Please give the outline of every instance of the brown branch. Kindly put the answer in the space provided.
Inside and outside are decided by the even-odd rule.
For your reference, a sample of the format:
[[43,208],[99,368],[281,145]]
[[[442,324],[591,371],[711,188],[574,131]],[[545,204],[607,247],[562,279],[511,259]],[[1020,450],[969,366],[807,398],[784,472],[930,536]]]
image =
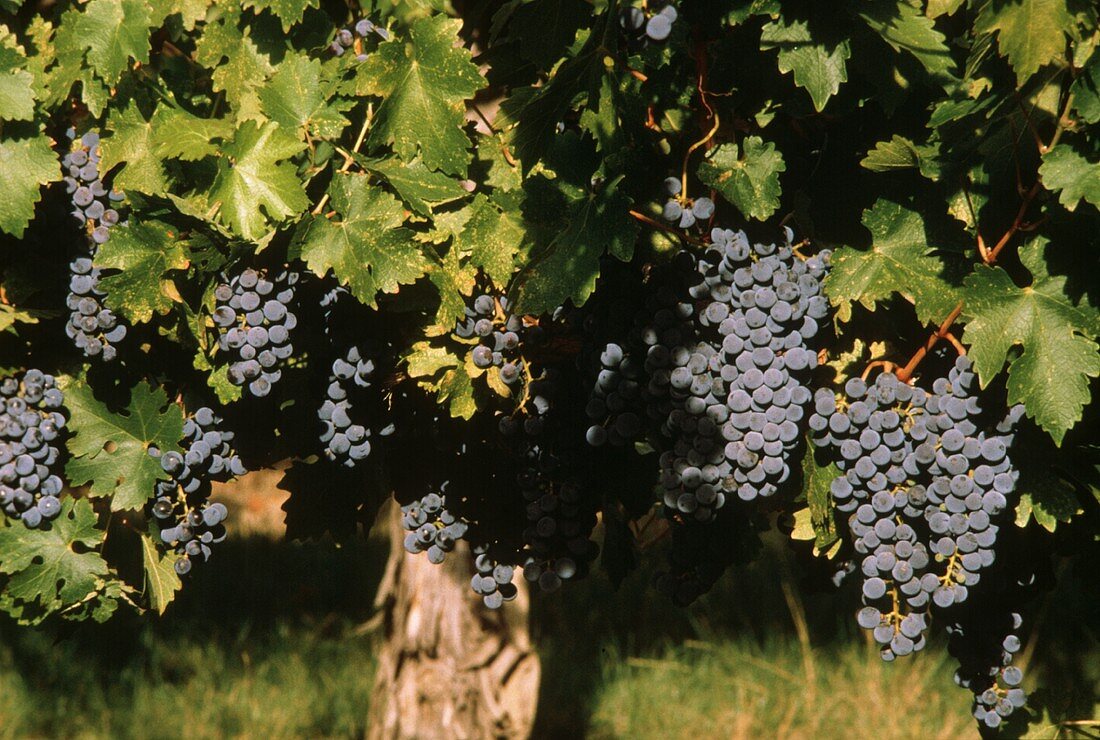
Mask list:
[[1007,245],[1012,238],[1025,225],[1024,216],[1041,189],[1041,182],[1037,179],[1025,194],[1012,224],[995,246],[984,255],[984,263],[992,265],[996,260],[998,255]]
[[942,339],[947,338],[950,328],[960,315],[964,303],[960,301],[953,311],[945,318],[936,331],[932,333],[923,346],[917,351],[903,368],[897,372],[898,379],[906,383],[911,377],[914,371],[927,354]]

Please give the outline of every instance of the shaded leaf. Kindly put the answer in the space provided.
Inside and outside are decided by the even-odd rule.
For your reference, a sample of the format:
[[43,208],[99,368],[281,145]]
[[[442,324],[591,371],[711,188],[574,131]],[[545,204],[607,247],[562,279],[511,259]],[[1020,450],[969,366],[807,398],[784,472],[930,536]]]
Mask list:
[[782,16],[763,26],[761,34],[761,51],[778,50],[778,68],[783,73],[793,73],[795,84],[807,91],[810,95],[816,110],[821,111],[831,96],[837,93],[842,83],[847,81],[846,60],[852,55],[847,39],[827,44],[813,37],[807,21],[800,18],[788,19]]

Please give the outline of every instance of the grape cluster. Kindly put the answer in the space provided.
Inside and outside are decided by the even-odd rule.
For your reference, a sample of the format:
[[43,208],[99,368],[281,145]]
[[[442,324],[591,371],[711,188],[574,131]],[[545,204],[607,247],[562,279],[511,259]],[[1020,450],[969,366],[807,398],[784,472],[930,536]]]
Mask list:
[[329,47],[330,51],[336,56],[341,56],[348,51],[356,51],[356,61],[365,61],[368,56],[363,47],[363,42],[374,35],[384,41],[390,40],[390,33],[388,29],[377,25],[368,19],[361,19],[351,28],[345,28],[338,31],[336,37]]
[[682,187],[681,180],[674,177],[667,177],[664,182],[664,188],[669,197],[662,209],[662,216],[668,221],[675,224],[684,229],[690,228],[698,222],[706,222],[714,215],[715,205],[712,199],[708,197],[702,197],[691,200],[681,199]]
[[89,241],[86,252],[71,261],[69,292],[65,303],[71,314],[65,328],[67,335],[86,356],[112,360],[117,356],[116,345],[126,336],[127,328],[111,310],[102,305],[106,294],[99,286],[101,271],[92,264],[98,246],[108,241],[111,228],[119,222],[120,215],[114,206],[125,198],[121,192],[107,189],[99,174],[99,135],[92,130],[77,140],[71,128],[66,134],[74,143],[62,160],[63,169],[68,173],[64,179],[74,209],[72,213],[88,231]]
[[679,16],[674,5],[668,4],[659,11],[648,16],[641,8],[630,6],[623,9],[620,14],[620,26],[629,33],[641,35],[653,41],[665,41],[671,33],[672,26]]
[[78,256],[70,264],[70,275],[69,292],[66,303],[71,312],[65,328],[67,336],[89,357],[98,356],[107,361],[113,360],[117,355],[117,346],[127,334],[127,327],[112,310],[102,305],[106,294],[99,286],[101,270],[94,267],[92,257]]
[[60,440],[66,421],[62,412],[64,397],[52,376],[35,369],[29,369],[20,378],[12,376],[0,381],[0,507],[8,517],[21,520],[28,528],[35,528],[56,517],[61,509],[60,495],[62,488],[62,480],[54,471],[59,470]]
[[598,555],[598,548],[590,538],[596,522],[593,498],[585,488],[584,461],[579,449],[584,447],[574,436],[568,417],[570,399],[563,397],[564,390],[559,368],[547,368],[528,388],[529,402],[519,415],[501,417],[499,427],[502,435],[510,445],[516,469],[516,483],[523,497],[527,524],[524,530],[523,574],[525,578],[545,591],[555,591],[564,581],[583,577],[588,573],[589,563]]
[[499,609],[504,602],[514,600],[518,594],[518,590],[512,582],[514,571],[513,566],[497,562],[489,555],[487,546],[475,546],[473,550],[474,554],[475,575],[471,578],[471,586],[474,592],[482,596],[484,604],[491,609]]
[[948,625],[949,650],[959,661],[960,665],[955,674],[955,681],[961,687],[970,689],[974,694],[973,716],[986,727],[994,729],[1026,704],[1027,696],[1022,688],[1023,672],[1019,667],[1012,665],[1013,657],[1023,647],[1018,634],[1024,622],[1020,614],[984,610],[982,613],[972,613]]
[[299,273],[286,269],[270,280],[265,273],[249,268],[215,287],[216,308],[213,313],[213,320],[219,332],[218,341],[219,350],[235,357],[229,366],[227,376],[234,385],[244,386],[256,397],[268,396],[273,385],[281,378],[281,364],[294,353],[290,338],[298,320],[292,310]]
[[363,358],[358,346],[351,346],[342,358],[337,358],[332,364],[332,373],[326,392],[326,399],[319,408],[317,414],[322,423],[321,442],[325,444],[324,454],[330,460],[351,467],[368,456],[371,450],[371,428],[362,424],[353,422],[351,415],[353,405],[349,395],[370,388],[375,367],[373,361]]
[[222,523],[227,515],[227,508],[221,503],[208,501],[211,482],[243,475],[247,471],[232,447],[234,432],[218,429],[224,421],[208,407],[201,407],[183,424],[184,452],[163,451],[153,445],[149,449],[150,456],[158,458],[162,469],[172,477],[168,480],[158,481],[151,509],[153,516],[161,523],[160,538],[181,556],[175,563],[175,569],[181,576],[189,572],[195,559],[203,561],[209,558],[212,545],[225,540],[225,529]]
[[[795,254],[787,231],[787,244],[750,244],[744,234],[715,228],[711,233],[712,246],[696,261],[687,297],[654,317],[658,328],[646,337],[652,343],[645,364],[651,375],[649,390],[655,396],[664,393],[672,402],[663,429],[674,445],[660,456],[665,505],[672,511],[706,522],[732,493],[746,501],[771,496],[790,477],[792,456],[800,443],[800,425],[812,396],[806,384],[818,358],[809,344],[819,333],[818,321],[826,317],[829,305],[821,293],[821,280],[827,269],[829,252],[805,259]],[[691,318],[691,342],[672,344],[669,340],[685,338],[683,323]]]
[[862,607],[856,622],[873,633],[887,661],[923,648],[932,605],[942,610],[965,601],[983,569],[992,564],[998,528],[996,517],[1004,511],[1017,478],[1006,455],[1012,431],[1023,410],[1015,406],[990,435],[979,431],[976,420],[981,410],[972,392],[974,377],[968,357],[959,357],[947,376],[934,381],[931,392],[901,382],[893,372],[882,372],[871,385],[857,376],[847,381],[840,399],[828,388],[816,391],[810,426],[816,444],[831,450],[843,475],[831,481],[831,491],[838,510],[850,513],[849,523],[857,553],[862,555]]
[[447,509],[445,492],[449,482],[444,482],[440,487],[440,492],[429,492],[413,503],[401,507],[403,528],[407,531],[403,543],[406,551],[413,554],[427,551],[429,561],[435,565],[444,562],[447,553],[453,551],[458,541],[464,538],[469,528],[469,523]]
[[107,188],[101,179],[99,171],[100,155],[99,146],[100,138],[97,132],[89,131],[77,141],[74,130],[70,129],[66,134],[73,142],[71,149],[63,156],[62,163],[63,170],[68,173],[64,178],[66,192],[70,194],[73,207],[72,215],[88,228],[92,245],[100,245],[109,241],[110,229],[120,221],[120,215],[113,204],[120,202],[126,198],[122,192]]
[[644,365],[636,360],[617,343],[608,342],[599,356],[600,366],[585,409],[587,416],[592,423],[586,431],[586,440],[591,446],[597,447],[608,444],[619,448],[637,441],[644,430],[644,419],[641,407],[645,402]]
[[471,359],[474,365],[481,369],[497,368],[498,379],[507,386],[514,387],[521,385],[525,366],[521,348],[538,345],[543,339],[543,329],[538,325],[525,325],[520,315],[509,314],[509,300],[504,297],[495,298],[491,294],[483,293],[476,296],[471,306],[465,307],[465,318],[457,323],[454,333],[461,339],[477,338],[480,342],[471,351]]

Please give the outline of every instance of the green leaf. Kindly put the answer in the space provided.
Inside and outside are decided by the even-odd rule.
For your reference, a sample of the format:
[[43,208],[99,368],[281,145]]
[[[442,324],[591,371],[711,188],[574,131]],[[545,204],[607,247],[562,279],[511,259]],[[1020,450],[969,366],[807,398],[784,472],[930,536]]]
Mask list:
[[1095,206],[1100,207],[1100,163],[1091,163],[1066,144],[1059,144],[1043,155],[1043,162],[1039,170],[1044,186],[1053,191],[1059,191],[1059,202],[1069,211],[1074,211],[1082,198]]
[[522,313],[538,314],[551,311],[569,298],[578,306],[582,305],[594,289],[600,271],[599,260],[606,252],[626,262],[631,258],[639,226],[629,214],[631,199],[619,189],[619,180],[609,183],[594,193],[571,194],[563,218],[548,240],[538,246],[529,265],[517,277],[513,289],[516,299],[516,310]]
[[0,139],[0,191],[3,195],[0,199],[0,230],[21,238],[34,213],[36,204],[40,197],[40,186],[62,179],[58,157],[51,147],[51,141],[45,136],[25,139]]
[[364,304],[375,306],[378,291],[395,293],[400,285],[414,282],[426,273],[430,264],[413,239],[413,232],[403,227],[403,210],[399,202],[384,190],[371,184],[366,176],[357,174],[336,174],[329,188],[331,206],[339,218],[316,215],[306,222],[296,238],[303,259],[315,274],[324,275],[331,268],[338,279]]
[[141,533],[143,567],[145,572],[146,592],[150,605],[159,614],[163,614],[182,586],[180,578],[173,567],[179,556],[174,553],[160,553],[153,537],[146,533]]
[[264,10],[269,10],[280,19],[284,31],[288,31],[302,19],[307,8],[314,7],[319,7],[319,0],[246,0],[243,7],[252,7],[258,13]]
[[468,50],[455,44],[462,22],[438,15],[419,19],[409,29],[407,38],[395,38],[380,45],[359,68],[359,93],[384,97],[376,112],[368,142],[371,147],[389,144],[404,161],[411,161],[419,155],[427,168],[462,176],[470,159],[470,142],[463,129],[465,104],[485,83]]
[[440,265],[433,265],[428,273],[428,277],[438,290],[440,297],[440,303],[435,319],[436,325],[439,329],[439,333],[446,333],[452,330],[458,320],[464,318],[466,305],[464,297],[471,294],[476,283],[477,271],[471,264],[461,264],[458,249],[450,249]]
[[528,2],[515,9],[508,24],[507,40],[518,42],[518,52],[523,58],[532,62],[540,69],[549,70],[562,56],[568,47],[572,45],[580,27],[593,16],[592,6],[582,0],[542,0],[538,2]]
[[809,512],[815,546],[815,554],[825,553],[835,543],[840,539],[837,529],[831,490],[832,481],[842,474],[832,462],[822,466],[815,457],[813,444],[807,444],[804,452],[802,465],[803,481],[803,491]]
[[231,139],[235,129],[232,121],[225,119],[214,119],[200,118],[184,110],[161,104],[154,113],[152,125],[154,133],[153,144],[155,155],[163,159],[179,159],[185,161],[197,161],[209,156],[217,155],[221,150],[221,145],[216,142]]
[[172,450],[179,451],[178,443],[182,436],[183,415],[179,407],[169,404],[164,390],[142,382],[133,388],[127,406],[116,414],[94,396],[92,390],[81,382],[66,389],[66,405],[71,414],[69,425],[73,433],[67,444],[71,457],[65,468],[70,483],[77,486],[91,483],[89,494],[94,497],[112,496],[111,511],[140,509],[152,495],[156,481],[169,479],[156,459],[149,455],[148,448],[155,445],[162,453]]
[[933,20],[921,13],[920,9],[905,0],[895,0],[891,2],[880,0],[876,2],[855,4],[857,14],[889,45],[896,51],[910,54],[935,78],[950,78],[955,66],[943,34],[935,29]]
[[1013,0],[1009,2],[1001,0],[984,4],[975,22],[975,31],[980,34],[996,34],[998,46],[1002,55],[1006,57],[1016,73],[1017,79],[1021,84],[1042,67],[1063,58],[1066,46],[1066,35],[1074,31],[1074,20],[1065,0]]
[[333,80],[322,78],[322,66],[320,62],[300,55],[292,55],[279,64],[267,84],[260,90],[259,95],[264,113],[288,131],[292,130],[302,137],[337,139],[349,122],[340,112],[350,108],[354,103],[350,101],[328,102],[334,97],[336,85]]
[[779,207],[781,190],[778,175],[786,169],[782,155],[770,141],[766,143],[758,136],[748,136],[743,142],[743,155],[735,142],[722,144],[711,151],[698,167],[698,175],[704,183],[715,189],[747,218],[762,220],[769,218]]
[[1100,121],[1100,53],[1094,52],[1086,65],[1071,86],[1071,91],[1074,96],[1073,106],[1078,116],[1087,123],[1094,124]]
[[144,323],[152,320],[154,313],[164,314],[170,310],[174,302],[168,289],[171,285],[165,274],[170,270],[183,270],[190,264],[183,242],[171,226],[157,221],[137,222],[132,219],[127,223],[118,225],[112,230],[110,240],[99,247],[95,257],[96,267],[115,269],[119,271],[101,278],[100,285],[107,292],[106,303],[115,313],[123,316],[133,323]]
[[154,148],[157,135],[156,121],[146,121],[136,104],[132,102],[124,107],[115,108],[111,110],[107,128],[111,133],[101,141],[101,172],[106,172],[123,163],[124,167],[114,177],[113,186],[125,191],[135,191],[150,194],[160,194],[167,190],[167,184],[161,160]]
[[1016,508],[1015,524],[1020,527],[1025,527],[1032,518],[1047,531],[1054,532],[1059,522],[1066,523],[1084,511],[1076,495],[1073,483],[1062,476],[1059,471],[1047,461],[1039,460],[1030,455],[1027,465],[1018,465],[1022,475],[1017,488],[1019,496]]
[[895,134],[890,141],[879,141],[861,162],[864,168],[877,172],[885,172],[916,168],[927,178],[934,181],[938,179],[940,172],[939,163],[936,159],[936,151],[934,147],[916,145],[908,138]]
[[809,92],[816,111],[822,111],[829,98],[837,93],[842,83],[847,81],[846,61],[851,53],[847,38],[828,45],[813,37],[808,22],[800,18],[788,19],[781,16],[762,27],[760,47],[762,51],[778,50],[778,69],[784,74],[793,72],[795,84]]
[[420,160],[405,163],[395,158],[376,159],[361,158],[357,160],[367,170],[384,178],[404,201],[414,210],[423,215],[430,215],[436,206],[452,202],[465,197],[469,194],[456,179],[442,173],[429,170]]
[[964,0],[929,0],[926,9],[926,15],[931,18],[936,18],[942,15],[953,15],[963,4]]
[[225,145],[209,200],[220,203],[219,219],[246,240],[259,240],[272,225],[302,212],[309,204],[293,163],[283,161],[305,148],[305,144],[287,134],[273,121],[261,126],[247,121],[237,132],[233,140]]
[[110,574],[107,563],[96,550],[107,534],[97,527],[97,517],[89,501],[67,498],[62,501],[61,511],[49,528],[30,529],[18,521],[8,520],[6,526],[0,526],[0,572],[9,576],[4,587],[4,595],[9,598],[36,605],[49,613],[81,602],[97,591]]
[[200,64],[214,69],[212,76],[213,88],[216,92],[223,92],[237,114],[238,119],[264,122],[259,97],[259,91],[273,70],[270,58],[259,50],[255,42],[238,28],[239,12],[232,12],[231,6],[221,6],[223,13],[217,21],[206,25],[203,34],[197,38],[195,56]]
[[525,234],[521,213],[518,208],[500,208],[493,201],[480,194],[469,208],[471,214],[455,241],[455,248],[469,254],[471,264],[479,268],[498,286],[506,286],[514,273],[516,256]]
[[142,0],[90,0],[76,20],[75,33],[87,49],[87,60],[99,76],[110,86],[116,85],[131,58],[143,64],[149,63],[150,31],[153,27],[149,6]]
[[0,74],[0,120],[29,120],[33,118],[35,98],[33,87],[34,78],[32,74],[24,70],[15,70]]
[[898,203],[880,198],[863,215],[863,225],[872,233],[871,249],[861,250],[846,246],[835,251],[832,257],[832,267],[825,281],[825,290],[831,301],[838,308],[837,317],[843,323],[851,319],[851,303],[858,302],[870,310],[896,292],[914,305],[919,319],[924,323],[938,323],[956,306],[959,299],[958,290],[944,280],[946,265],[930,244],[924,221],[919,214]]
[[[965,281],[964,318],[967,322],[964,337],[983,388],[998,374],[1009,358],[1008,403],[1024,403],[1029,415],[1060,444],[1066,432],[1076,424],[1090,398],[1088,378],[1100,376],[1100,356],[1094,337],[1100,334],[1100,320],[1093,309],[1076,305],[1065,293],[1066,277],[1049,275],[1042,259],[1046,241],[1038,239],[1020,250],[1020,257],[1033,276],[1032,285],[1020,288],[1002,268],[980,265]],[[1022,352],[1008,357],[1014,346],[1021,347]]]
[[[406,358],[410,377],[417,378],[420,386],[430,391],[436,392],[439,404],[448,403],[452,418],[471,419],[476,410],[472,380],[463,361],[445,349],[433,346],[426,342],[415,343]],[[433,380],[442,371],[442,376]]]

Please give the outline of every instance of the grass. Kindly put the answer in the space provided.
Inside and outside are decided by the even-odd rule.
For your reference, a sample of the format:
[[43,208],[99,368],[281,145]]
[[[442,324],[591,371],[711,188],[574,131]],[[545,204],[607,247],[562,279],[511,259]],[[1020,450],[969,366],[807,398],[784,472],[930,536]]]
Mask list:
[[[531,623],[544,665],[536,737],[655,738],[942,738],[977,737],[968,713],[969,694],[953,686],[951,660],[938,641],[912,659],[885,666],[849,619],[854,607],[852,588],[829,592],[795,588],[803,574],[777,548],[767,550],[762,560],[723,579],[713,593],[688,610],[676,609],[647,589],[645,573],[634,573],[614,592],[600,574],[558,595],[536,599]],[[163,619],[119,619],[105,626],[83,625],[64,635],[23,629],[0,621],[0,738],[49,737],[108,738],[361,737],[367,727],[375,638],[363,630],[384,559],[385,543],[293,545],[251,536],[225,543],[209,568],[197,573],[178,602]],[[1046,702],[1054,716],[1092,719],[1100,692],[1100,576],[1083,567],[1068,576],[1031,638],[1039,644],[1028,664],[1028,683],[1049,685]]]

